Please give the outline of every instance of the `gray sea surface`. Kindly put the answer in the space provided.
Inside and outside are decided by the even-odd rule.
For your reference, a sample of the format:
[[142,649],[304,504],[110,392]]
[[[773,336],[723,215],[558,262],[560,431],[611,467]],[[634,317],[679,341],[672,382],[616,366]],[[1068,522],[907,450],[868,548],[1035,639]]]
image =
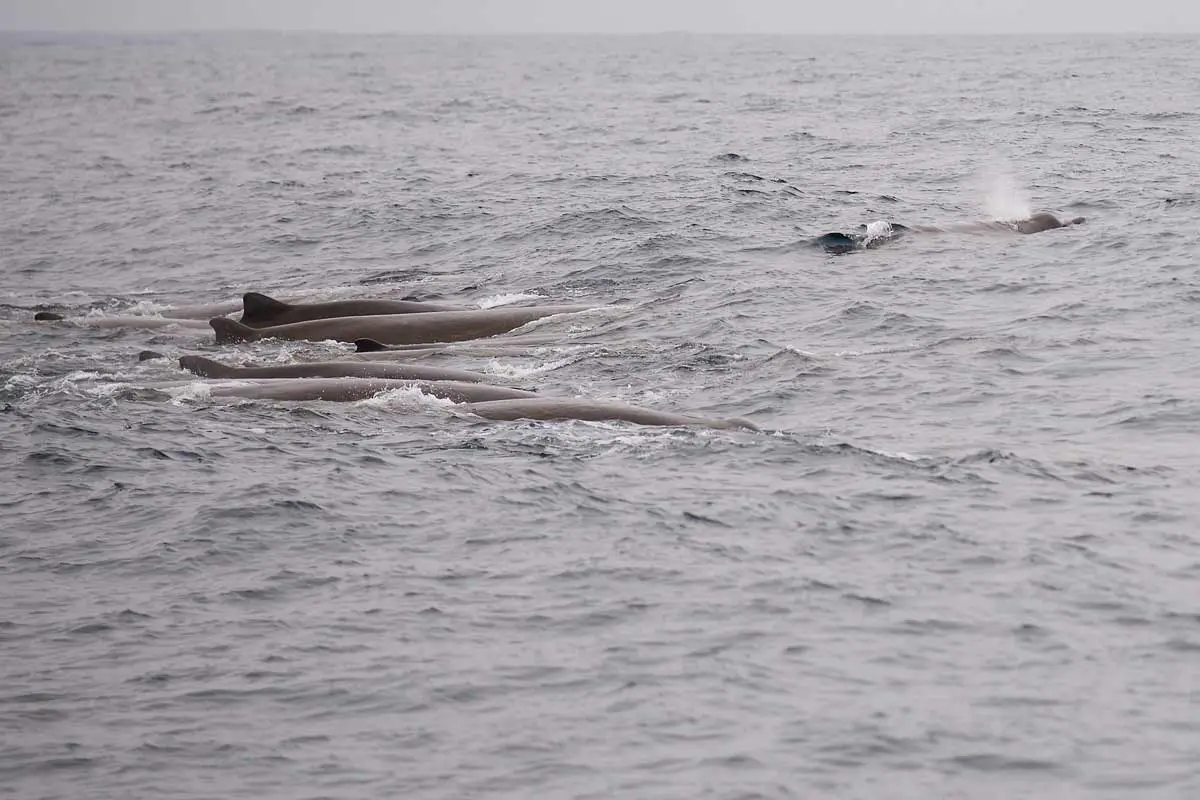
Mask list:
[[[1095,798],[1200,798],[1200,42],[1195,37],[751,38],[693,36],[450,38],[235,33],[122,36],[2,35],[0,52],[0,795],[22,798]],[[423,357],[417,363],[481,370],[506,385],[713,417],[745,416],[762,432],[571,422],[488,422],[403,390],[358,403],[218,401],[172,360],[183,353],[266,364],[347,355],[348,345],[270,341],[218,347],[207,328],[107,329],[30,321],[38,308],[85,316],[160,313],[171,305],[234,301],[250,290],[288,298],[421,297],[471,305],[586,303],[599,310],[552,318],[490,342]],[[808,245],[813,236],[885,222],[940,225],[1036,213],[1087,217],[1086,224],[1029,236],[996,232],[917,235],[839,256]],[[173,359],[138,362],[144,348]]]

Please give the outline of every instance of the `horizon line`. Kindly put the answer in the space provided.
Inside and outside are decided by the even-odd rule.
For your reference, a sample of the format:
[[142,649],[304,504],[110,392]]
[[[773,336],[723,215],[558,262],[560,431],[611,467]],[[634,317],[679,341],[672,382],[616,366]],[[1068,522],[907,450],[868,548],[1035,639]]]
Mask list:
[[231,33],[288,34],[317,34],[351,36],[395,36],[495,38],[503,37],[618,37],[685,36],[710,37],[803,37],[807,38],[826,37],[864,38],[965,37],[989,38],[1021,36],[1047,37],[1056,36],[1158,36],[1183,38],[1200,36],[1200,30],[1149,30],[973,31],[828,31],[806,32],[750,31],[697,31],[677,29],[642,31],[458,31],[352,30],[329,28],[216,27],[208,28],[0,28],[0,35],[22,34],[97,35],[227,34]]

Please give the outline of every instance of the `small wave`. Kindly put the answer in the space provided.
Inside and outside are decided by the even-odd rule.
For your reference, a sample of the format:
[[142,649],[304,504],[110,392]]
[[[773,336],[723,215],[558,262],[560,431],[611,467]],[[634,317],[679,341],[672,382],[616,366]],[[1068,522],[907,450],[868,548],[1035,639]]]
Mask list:
[[653,220],[625,206],[621,206],[581,211],[567,212],[541,224],[531,231],[525,228],[501,237],[500,241],[517,240],[524,240],[540,234],[549,234],[565,237],[576,237],[582,235],[593,235],[603,232],[618,230],[624,233],[634,229],[651,227],[656,224]]
[[521,335],[525,335],[545,326],[562,324],[564,317],[568,317],[569,321],[566,333],[566,337],[576,336],[592,332],[598,323],[593,321],[595,316],[602,314],[606,315],[611,312],[625,311],[629,307],[611,305],[587,309],[567,314],[557,314],[530,321],[516,330]]
[[523,366],[493,358],[484,368],[488,374],[493,375],[500,379],[514,381],[518,381],[546,374],[578,362],[586,358],[586,354],[578,354],[555,360],[528,366]]
[[480,309],[487,309],[499,307],[528,300],[547,300],[544,296],[528,293],[506,293],[486,297],[476,302]]
[[41,384],[36,376],[27,374],[14,374],[8,378],[0,388],[0,392],[9,393],[19,393],[36,387]]
[[[216,384],[197,380],[173,387],[166,387],[161,390],[171,398],[172,404],[182,405],[188,402],[204,401],[212,398],[212,390]],[[244,382],[238,385],[249,385]]]
[[[135,302],[122,311],[123,315],[138,316],[146,316],[162,318],[164,311],[170,310],[171,306],[153,300],[143,299]],[[103,312],[97,309],[93,309],[87,316],[103,316]]]
[[444,412],[452,410],[456,405],[452,400],[440,398],[426,393],[415,387],[401,387],[383,391],[369,398],[356,402],[355,405],[363,407],[390,410],[426,411],[435,411]]

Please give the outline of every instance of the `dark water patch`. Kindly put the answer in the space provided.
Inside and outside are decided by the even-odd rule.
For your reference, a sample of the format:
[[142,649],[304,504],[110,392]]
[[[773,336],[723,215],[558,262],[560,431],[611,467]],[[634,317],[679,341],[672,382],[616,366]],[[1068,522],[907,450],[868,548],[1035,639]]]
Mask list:
[[1064,765],[1054,761],[1030,757],[1015,757],[992,753],[981,753],[951,757],[947,762],[950,766],[988,773],[1013,772],[1059,772],[1067,769]]
[[222,595],[225,599],[236,602],[245,601],[272,601],[281,599],[285,596],[285,592],[281,589],[269,588],[248,588],[228,591]]
[[59,451],[36,451],[29,453],[26,457],[26,461],[31,463],[48,467],[63,468],[73,467],[80,464],[80,459],[69,454]]
[[325,145],[318,147],[305,149],[300,151],[301,155],[313,156],[330,155],[363,155],[368,152],[366,148],[356,145],[343,144],[339,145]]

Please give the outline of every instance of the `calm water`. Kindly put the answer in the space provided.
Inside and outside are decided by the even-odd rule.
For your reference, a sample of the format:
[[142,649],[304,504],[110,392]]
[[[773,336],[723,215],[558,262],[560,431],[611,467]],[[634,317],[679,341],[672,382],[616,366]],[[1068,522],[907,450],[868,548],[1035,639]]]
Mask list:
[[[1200,188],[1200,47],[1195,39],[417,38],[235,35],[0,38],[0,405],[3,524],[0,528],[0,793],[22,798],[1131,798],[1200,797]],[[752,418],[763,433],[641,428],[618,423],[483,423],[432,401],[394,395],[356,404],[214,403],[198,386],[166,397],[136,387],[186,377],[169,362],[136,362],[139,349],[269,363],[344,353],[339,345],[266,342],[217,349],[209,331],[104,330],[29,323],[33,309],[154,314],[169,304],[226,301],[249,289],[290,297],[423,296],[487,306],[540,297],[609,307],[532,326],[550,345],[429,357],[549,394],[624,400],[672,411]],[[1087,225],[1033,236],[942,234],[835,257],[803,245],[809,237],[883,220],[936,225],[1040,211],[1088,217]]]

